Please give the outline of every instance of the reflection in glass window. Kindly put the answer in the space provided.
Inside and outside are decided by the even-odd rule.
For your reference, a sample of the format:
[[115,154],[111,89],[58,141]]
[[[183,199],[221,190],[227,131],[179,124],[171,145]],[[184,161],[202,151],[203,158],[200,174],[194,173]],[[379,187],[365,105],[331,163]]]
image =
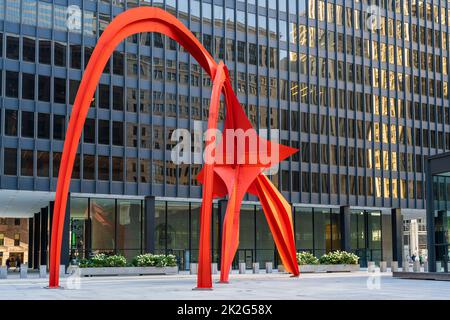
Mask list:
[[9,21],[19,23],[20,21],[20,0],[7,0],[6,3],[6,17],[7,21]]
[[142,238],[142,234],[141,230],[142,226],[142,208],[140,200],[117,200],[117,241],[117,248],[121,251],[123,250],[124,257],[133,258],[136,254],[140,253]]
[[38,27],[47,28],[51,28],[52,26],[52,4],[44,2],[38,2],[38,13],[39,11]]
[[95,36],[96,34],[96,13],[94,12],[84,10],[83,13],[83,20],[84,34],[90,36]]
[[115,218],[115,199],[96,199],[94,198],[90,200],[90,213],[92,232],[92,249],[94,250],[103,251],[114,250],[116,246],[114,240],[115,236],[115,227],[116,223]]
[[66,7],[54,4],[54,28],[57,30],[66,31],[67,29],[67,22],[66,11],[67,11]]
[[0,0],[0,19],[2,19],[3,20],[5,15],[4,12],[4,0]]

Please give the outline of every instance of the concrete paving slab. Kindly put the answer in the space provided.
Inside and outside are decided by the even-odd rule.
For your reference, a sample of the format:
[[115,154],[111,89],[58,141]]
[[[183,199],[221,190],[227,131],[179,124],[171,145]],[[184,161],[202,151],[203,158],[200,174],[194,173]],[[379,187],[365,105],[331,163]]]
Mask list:
[[273,273],[245,274],[231,274],[229,284],[218,284],[219,276],[213,275],[214,291],[192,291],[196,284],[196,276],[187,274],[160,276],[97,277],[81,278],[65,277],[61,279],[61,284],[65,289],[45,289],[48,280],[41,278],[37,275],[26,279],[12,278],[0,280],[0,300],[29,300],[38,299],[61,300],[67,299],[84,300],[104,299],[111,300],[130,300],[134,299],[145,300],[176,300],[180,299],[195,300],[234,300],[238,299],[249,300],[287,300],[330,299],[363,300],[367,299],[386,300],[398,299],[402,300],[421,299],[450,299],[450,282],[442,282],[418,280],[409,280],[393,278],[391,273],[369,273],[365,271],[350,273],[337,273],[303,274],[298,278],[291,278],[286,274]]

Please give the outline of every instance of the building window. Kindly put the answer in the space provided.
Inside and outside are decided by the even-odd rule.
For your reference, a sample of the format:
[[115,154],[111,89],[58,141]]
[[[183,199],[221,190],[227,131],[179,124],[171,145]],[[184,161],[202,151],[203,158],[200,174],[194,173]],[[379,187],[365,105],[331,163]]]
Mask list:
[[91,238],[92,250],[115,250],[115,230],[116,226],[115,215],[115,199],[96,199],[92,198],[90,202],[90,211],[91,217],[101,217],[101,219],[92,219],[91,228]]
[[98,178],[99,180],[108,181],[109,179],[109,157],[105,156],[98,156]]
[[98,131],[99,133],[98,138],[98,143],[107,145],[109,144],[110,128],[110,124],[108,120],[99,120],[98,123]]
[[15,218],[14,221],[14,225],[16,226],[20,226],[20,220],[21,222],[20,218]]
[[110,101],[109,96],[109,86],[104,84],[100,84],[99,87],[98,97],[99,101],[98,107],[101,108],[105,109],[109,109],[109,105]]
[[0,233],[0,246],[4,246],[4,234],[2,233]]
[[78,89],[80,82],[80,81],[70,79],[69,84],[69,104],[74,104],[75,99]]
[[61,78],[54,78],[54,102],[57,103],[65,103],[66,91],[66,80]]
[[123,181],[123,158],[119,157],[112,157],[112,180],[115,181]]
[[26,73],[22,73],[22,97],[23,99],[34,100],[35,86],[35,75]]
[[123,66],[124,62],[124,57],[123,53],[114,51],[116,52],[113,53],[113,73],[117,75],[122,75],[124,74],[124,70]]
[[81,46],[79,45],[70,45],[70,67],[76,69],[80,69],[81,67]]
[[115,86],[113,86],[113,109],[116,110],[123,110],[124,108],[124,102],[123,87]]
[[37,175],[40,177],[48,177],[49,175],[49,152],[43,151],[38,151],[37,154]]
[[83,162],[83,179],[90,180],[95,180],[95,156],[91,155],[84,155]]
[[54,62],[56,66],[65,67],[66,65],[66,47],[65,45],[61,43],[55,42],[54,47]]
[[85,122],[84,129],[84,142],[87,143],[95,143],[95,119],[93,119],[87,118]]
[[5,148],[4,151],[4,174],[7,175],[17,175],[17,149],[13,148]]
[[39,63],[47,64],[51,64],[51,41],[45,40],[39,40]]
[[19,58],[19,38],[17,37],[11,36],[7,36],[7,50],[6,54],[7,58],[12,59],[18,60]]
[[6,71],[6,85],[5,83],[6,89],[6,95],[7,97],[18,98],[18,80],[19,74],[18,72],[10,71]]
[[42,101],[50,102],[50,77],[41,75],[39,75],[38,80],[38,98],[41,102]]
[[24,176],[33,176],[33,151],[31,150],[22,150],[21,153],[21,175]]
[[35,53],[36,52],[35,47],[35,39],[24,37],[23,38],[22,50],[23,52],[23,60],[26,61],[35,63]]
[[12,136],[17,136],[17,110],[12,110],[6,109],[5,112],[5,135]]
[[21,136],[24,137],[30,138],[34,138],[34,112],[22,111],[21,133]]
[[53,139],[58,140],[63,140],[65,133],[65,116],[61,115],[54,115],[53,122]]
[[50,137],[50,115],[46,113],[38,113],[38,138],[43,139],[49,139]]
[[123,130],[123,122],[115,121],[113,123],[113,145],[122,146],[123,146],[124,141]]
[[53,177],[58,177],[59,173],[59,169],[61,160],[61,155],[63,155],[59,152],[53,152],[52,162],[53,168]]
[[20,246],[20,234],[16,233],[14,236],[14,246]]

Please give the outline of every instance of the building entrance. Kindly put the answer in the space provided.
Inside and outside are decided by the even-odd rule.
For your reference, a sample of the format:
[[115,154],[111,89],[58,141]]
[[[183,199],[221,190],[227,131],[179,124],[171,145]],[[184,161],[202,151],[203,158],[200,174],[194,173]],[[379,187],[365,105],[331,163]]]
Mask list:
[[381,216],[381,212],[377,211],[353,211],[351,214],[351,248],[354,253],[359,256],[361,267],[367,267],[369,261],[380,261],[382,256],[382,239]]

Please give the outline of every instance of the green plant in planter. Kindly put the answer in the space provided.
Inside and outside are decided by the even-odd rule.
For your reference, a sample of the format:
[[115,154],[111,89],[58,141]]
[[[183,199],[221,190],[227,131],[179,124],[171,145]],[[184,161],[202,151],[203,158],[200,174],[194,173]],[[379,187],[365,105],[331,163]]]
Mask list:
[[80,260],[80,265],[79,263],[80,268],[90,268],[111,267],[125,267],[127,264],[126,258],[120,255],[108,255],[101,253],[96,255],[89,259],[84,259]]
[[132,262],[133,267],[134,266],[143,267],[172,267],[177,266],[177,261],[175,256],[173,255],[160,255],[146,254],[142,254],[144,255],[139,255],[134,258]]
[[355,254],[344,251],[338,251],[331,252],[323,255],[319,260],[320,264],[358,264],[359,257]]
[[312,254],[308,252],[298,252],[296,256],[297,256],[297,263],[300,265],[315,265],[319,263],[319,260]]

